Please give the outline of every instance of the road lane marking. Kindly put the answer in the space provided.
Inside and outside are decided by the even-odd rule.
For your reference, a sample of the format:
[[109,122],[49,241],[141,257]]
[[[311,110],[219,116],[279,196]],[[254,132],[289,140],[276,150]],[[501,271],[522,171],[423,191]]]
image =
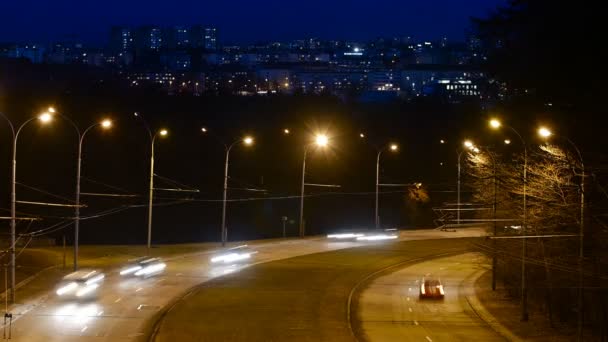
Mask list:
[[139,288],[134,292],[138,292],[144,289],[141,287]]
[[113,302],[117,303],[121,301],[123,299],[121,297],[117,299]]
[[434,341],[428,336],[426,336],[426,339],[430,342]]
[[81,333],[84,333],[87,329],[89,327],[85,326],[81,329]]
[[412,312],[412,308],[410,307],[408,308],[409,312]]
[[417,320],[415,320],[413,321],[416,326],[420,325],[419,324]]

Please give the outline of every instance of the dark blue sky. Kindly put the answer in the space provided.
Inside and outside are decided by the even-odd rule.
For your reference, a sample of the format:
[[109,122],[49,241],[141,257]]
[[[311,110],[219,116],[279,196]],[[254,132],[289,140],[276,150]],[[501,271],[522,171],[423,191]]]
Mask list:
[[244,42],[293,39],[311,37],[346,39],[365,39],[382,36],[411,35],[420,39],[432,39],[445,35],[451,40],[462,40],[471,16],[483,16],[491,9],[504,2],[504,0],[421,0],[417,1],[399,0],[309,0],[305,1],[273,0],[266,1],[220,0],[166,0],[162,1],[148,0],[0,0],[0,41],[34,41],[43,42],[65,38],[72,35],[85,42],[100,44],[106,43],[110,26],[148,24],[169,25],[202,23],[215,25],[220,29],[220,40],[224,42]]

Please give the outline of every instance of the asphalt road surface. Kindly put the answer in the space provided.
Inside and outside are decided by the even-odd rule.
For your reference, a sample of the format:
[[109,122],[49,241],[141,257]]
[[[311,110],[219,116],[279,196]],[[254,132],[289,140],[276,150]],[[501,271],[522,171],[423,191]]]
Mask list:
[[[471,310],[465,298],[473,289],[464,286],[466,279],[479,274],[487,269],[482,256],[474,252],[455,256],[430,260],[426,262],[418,263],[390,274],[374,279],[365,289],[359,298],[358,311],[356,318],[362,340],[375,342],[388,341],[504,341],[502,337],[495,332]],[[423,276],[432,276],[440,279],[445,291],[445,299],[419,299],[420,283]]]
[[[373,264],[378,256],[386,255],[389,261],[399,257],[391,246],[401,245],[397,240],[384,245],[367,242],[335,242],[322,238],[310,238],[303,240],[274,241],[256,245],[257,254],[248,262],[235,265],[215,266],[210,263],[210,251],[168,260],[165,274],[147,279],[125,279],[120,277],[116,270],[105,270],[106,278],[96,298],[87,302],[61,300],[54,294],[55,284],[49,284],[49,293],[37,298],[29,298],[13,309],[12,341],[114,341],[147,340],[154,323],[173,300],[181,298],[161,322],[157,339],[165,341],[180,341],[197,340],[201,330],[212,333],[210,340],[275,340],[284,340],[287,331],[296,331],[298,336],[310,336],[307,340],[318,340],[318,333],[308,335],[309,322],[301,319],[311,314],[332,326],[334,321],[343,323],[344,317],[341,311],[323,311],[325,301],[333,301],[333,296],[318,296],[327,291],[341,297],[351,289],[337,283],[332,288],[324,288],[328,279],[353,272],[354,280],[365,268],[359,269],[349,255],[367,255],[356,252],[346,252],[336,259],[326,260],[322,257],[327,252],[354,247],[371,248],[376,256],[366,256],[367,264]],[[450,238],[483,235],[482,230],[470,229],[457,232],[423,231],[402,232],[399,240]],[[461,248],[462,243],[437,243],[436,247],[448,250]],[[184,303],[198,303],[201,295],[205,300],[191,312],[182,311]],[[299,262],[297,257],[321,252],[320,258],[312,257],[311,261]],[[200,284],[204,286],[185,298],[182,297],[188,290]],[[259,270],[279,271],[269,278]],[[265,316],[265,309],[274,312],[276,316]],[[420,241],[430,247],[436,243]],[[258,302],[263,298],[274,298],[266,302]],[[290,259],[280,264],[271,261]],[[250,291],[250,286],[256,285],[255,292]],[[256,331],[250,339],[248,331]],[[173,338],[172,333],[179,333],[179,337]],[[173,327],[176,317],[179,324]],[[265,335],[267,330],[274,334]]]
[[258,265],[245,269],[238,273],[207,282],[178,302],[166,315],[159,325],[155,341],[351,341],[356,340],[348,323],[349,299],[352,290],[369,274],[392,265],[409,262],[415,263],[425,259],[429,256],[462,253],[470,249],[472,239],[443,239],[418,241],[399,241],[370,244],[366,246],[307,255]]

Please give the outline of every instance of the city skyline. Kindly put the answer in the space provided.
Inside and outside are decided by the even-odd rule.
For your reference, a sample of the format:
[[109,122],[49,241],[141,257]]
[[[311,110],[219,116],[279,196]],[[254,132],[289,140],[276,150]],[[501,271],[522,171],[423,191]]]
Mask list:
[[[6,3],[0,6],[0,13],[18,13],[0,20],[0,41],[11,42],[32,42],[43,43],[52,41],[77,40],[92,45],[100,46],[106,44],[108,39],[107,33],[111,26],[128,26],[157,25],[162,27],[201,24],[217,27],[225,44],[247,44],[259,41],[279,41],[310,38],[348,40],[369,40],[377,37],[400,36],[411,36],[420,40],[433,40],[446,36],[452,41],[463,41],[471,17],[484,15],[505,1],[499,0],[486,1],[478,0],[469,0],[457,3],[441,0],[419,4],[390,1],[377,2],[370,6],[370,2],[359,0],[347,4],[341,1],[329,5],[316,0],[307,3],[299,8],[291,7],[287,8],[274,1],[262,6],[247,3],[227,4],[218,3],[204,4],[183,0],[173,6],[166,6],[155,3],[132,2],[126,5],[113,0],[102,8],[91,8],[87,4],[70,1],[59,1],[51,4],[36,0],[27,3]],[[116,11],[117,6],[124,10]],[[140,11],[146,5],[146,11]]]

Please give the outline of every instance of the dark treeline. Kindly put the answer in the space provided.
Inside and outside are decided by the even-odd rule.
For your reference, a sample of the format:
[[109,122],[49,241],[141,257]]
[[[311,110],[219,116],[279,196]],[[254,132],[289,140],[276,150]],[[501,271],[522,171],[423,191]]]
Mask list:
[[[577,340],[576,328],[580,318],[583,323],[582,341],[607,340],[608,298],[606,279],[606,241],[608,230],[608,195],[605,189],[608,181],[606,153],[604,108],[605,86],[600,71],[605,56],[600,3],[585,2],[580,4],[542,0],[512,0],[485,18],[473,20],[476,32],[483,41],[488,60],[484,66],[490,75],[503,86],[505,100],[493,114],[520,132],[526,141],[528,149],[527,235],[567,234],[575,237],[541,238],[530,239],[527,248],[527,283],[530,311],[545,316],[553,326]],[[500,133],[514,141],[510,150],[488,142],[480,154],[470,156],[467,170],[472,199],[481,206],[492,207],[496,202],[498,219],[513,219],[511,223],[498,223],[498,235],[522,235],[524,153],[518,138],[506,128]],[[498,283],[515,299],[521,298],[521,262],[522,242],[518,239],[488,242],[487,249],[489,257],[498,252]],[[535,132],[542,124],[554,132],[548,146]],[[579,260],[579,235],[581,220],[584,224],[583,259]],[[479,211],[476,217],[491,218],[492,213]],[[581,217],[581,191],[584,195],[584,213]],[[497,183],[496,201],[492,190],[495,179]],[[578,293],[582,294],[582,310]]]

